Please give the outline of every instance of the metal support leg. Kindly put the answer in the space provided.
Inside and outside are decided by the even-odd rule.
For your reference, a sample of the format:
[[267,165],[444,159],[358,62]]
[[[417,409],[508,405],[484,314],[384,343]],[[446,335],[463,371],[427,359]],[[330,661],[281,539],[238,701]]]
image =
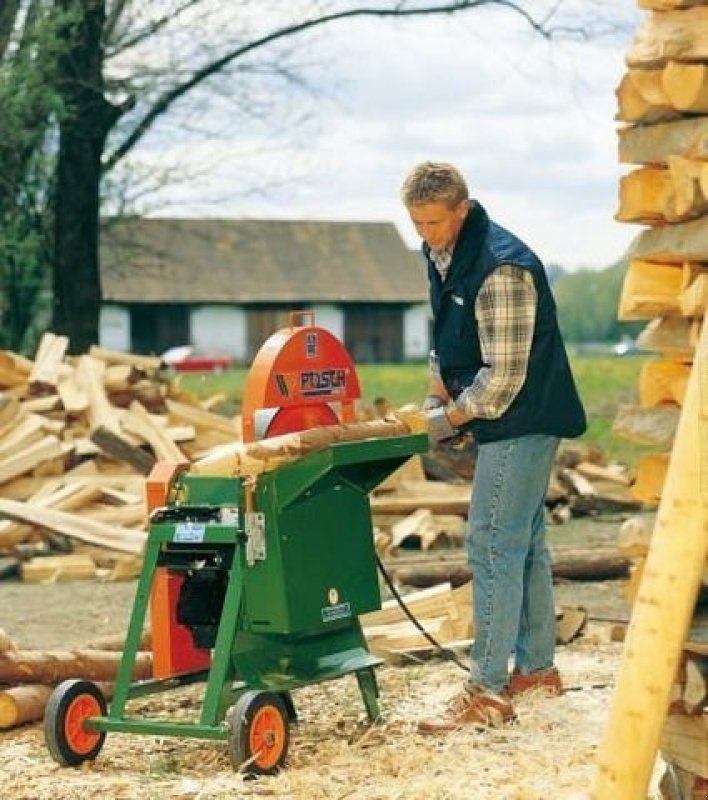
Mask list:
[[378,702],[379,691],[375,673],[373,667],[356,671],[356,676],[369,721],[373,722],[379,719],[381,715]]

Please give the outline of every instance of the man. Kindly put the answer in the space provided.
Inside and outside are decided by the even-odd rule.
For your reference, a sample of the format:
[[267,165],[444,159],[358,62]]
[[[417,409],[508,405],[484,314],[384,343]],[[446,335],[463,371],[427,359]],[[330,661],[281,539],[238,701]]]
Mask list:
[[[561,693],[561,679],[554,665],[555,619],[550,557],[545,540],[544,499],[559,439],[583,434],[586,424],[556,319],[555,305],[542,263],[526,244],[490,219],[478,201],[470,199],[465,179],[453,165],[426,161],[416,166],[404,181],[400,195],[424,244],[434,321],[428,397],[425,403],[430,438],[436,442],[470,430],[478,444],[467,541],[474,586],[474,638],[469,676],[461,692],[438,717],[419,722],[420,733],[441,733],[465,724],[495,725],[515,718],[511,697],[539,686],[553,694]],[[509,676],[509,659],[514,656],[514,670]]]

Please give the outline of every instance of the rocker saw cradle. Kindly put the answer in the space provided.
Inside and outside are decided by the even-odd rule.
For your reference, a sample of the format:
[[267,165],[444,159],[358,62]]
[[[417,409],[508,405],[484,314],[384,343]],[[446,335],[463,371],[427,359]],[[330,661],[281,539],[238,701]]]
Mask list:
[[[147,480],[147,496],[151,517],[144,559],[110,711],[98,686],[86,680],[64,681],[52,694],[45,713],[45,738],[51,754],[62,766],[78,765],[97,756],[108,732],[226,740],[233,767],[262,775],[275,772],[285,763],[289,743],[289,724],[297,719],[291,692],[301,686],[355,674],[369,721],[379,718],[378,690],[374,669],[382,660],[369,654],[357,615],[381,608],[368,493],[414,454],[428,449],[427,434],[416,434],[338,443],[255,476],[203,475],[183,465],[158,463]],[[360,396],[358,377],[349,354],[332,334],[316,326],[310,313],[309,325],[290,326],[270,336],[256,357],[244,388],[243,421],[245,441],[353,420],[354,401]],[[126,710],[128,700],[197,682],[206,682],[198,721],[182,722],[134,716]],[[148,605],[150,609],[154,666],[152,680],[130,683]]]

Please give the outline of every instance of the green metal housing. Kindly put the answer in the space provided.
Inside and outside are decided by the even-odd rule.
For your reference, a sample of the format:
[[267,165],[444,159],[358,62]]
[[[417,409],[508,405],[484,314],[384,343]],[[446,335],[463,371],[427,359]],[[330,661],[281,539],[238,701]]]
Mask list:
[[[368,493],[410,457],[428,449],[427,435],[417,435],[339,443],[259,476],[252,491],[240,478],[198,476],[187,473],[179,478],[169,505],[153,514],[122,661],[108,714],[85,723],[95,730],[226,739],[226,712],[245,689],[266,689],[282,693],[295,714],[289,692],[301,686],[355,673],[367,714],[372,721],[379,716],[378,691],[373,668],[381,662],[368,652],[357,616],[381,607]],[[193,574],[200,568],[220,573],[225,585],[209,671],[131,684],[132,671],[148,607],[156,567]],[[199,719],[187,724],[127,715],[126,702],[131,698],[202,680],[207,682]]]

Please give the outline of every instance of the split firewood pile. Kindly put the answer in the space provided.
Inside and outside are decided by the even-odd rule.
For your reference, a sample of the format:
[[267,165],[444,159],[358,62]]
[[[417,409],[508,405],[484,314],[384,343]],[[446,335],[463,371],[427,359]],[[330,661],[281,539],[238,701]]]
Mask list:
[[[627,519],[620,532],[619,547],[633,561],[626,593],[629,602],[640,600],[635,635],[652,634],[651,641],[633,644],[635,657],[673,663],[673,648],[665,641],[665,653],[658,653],[659,639],[650,609],[657,608],[677,631],[683,630],[683,605],[693,620],[683,647],[662,734],[661,750],[674,771],[672,796],[704,796],[708,788],[708,643],[708,571],[702,564],[706,548],[704,465],[707,445],[705,352],[695,355],[708,302],[708,2],[704,0],[639,0],[639,6],[647,11],[626,59],[628,69],[618,88],[619,160],[630,167],[620,182],[618,220],[645,225],[632,245],[619,308],[619,319],[650,321],[638,339],[639,347],[657,354],[643,368],[639,383],[639,406],[619,409],[615,430],[664,449],[640,459],[633,491],[642,502],[659,503],[656,526]],[[639,721],[651,740],[650,725],[661,724],[663,709],[652,717],[652,704],[636,699],[648,717]],[[652,676],[652,697],[659,698],[672,676]],[[608,736],[606,774],[613,773],[609,763],[623,747]],[[700,569],[704,578],[695,603],[692,573],[700,580]],[[667,608],[668,602],[677,605],[672,614]],[[622,789],[615,784],[607,796]]]
[[240,422],[209,410],[218,398],[200,403],[179,389],[179,385],[161,372],[161,359],[92,348],[87,355],[67,357],[68,339],[47,332],[42,339],[33,361],[7,351],[0,353],[0,576],[19,572],[25,581],[102,577],[116,579],[133,577],[139,567],[147,523],[144,490],[145,477],[158,459],[188,463],[209,453],[213,448],[240,437]]

